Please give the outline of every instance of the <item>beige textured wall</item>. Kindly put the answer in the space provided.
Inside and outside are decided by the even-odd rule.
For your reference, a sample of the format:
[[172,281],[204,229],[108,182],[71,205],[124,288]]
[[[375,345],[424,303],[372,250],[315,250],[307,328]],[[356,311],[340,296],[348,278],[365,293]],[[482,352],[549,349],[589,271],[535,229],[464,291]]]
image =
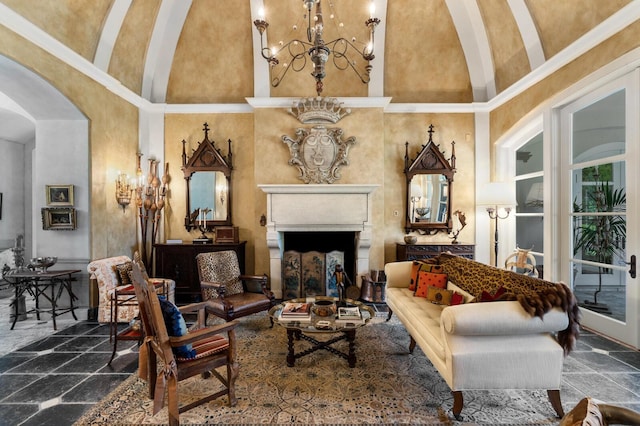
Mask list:
[[[86,115],[89,122],[90,163],[91,211],[91,253],[87,253],[87,257],[92,259],[122,254],[132,254],[136,243],[136,218],[132,208],[122,211],[115,200],[115,180],[118,170],[134,172],[138,142],[138,113],[137,109],[108,91],[102,86],[6,29],[0,26],[0,53],[12,59],[37,73],[50,82]],[[60,146],[61,151],[69,147]]]
[[534,113],[542,103],[561,91],[620,56],[640,46],[640,40],[637,36],[640,32],[640,22],[636,22],[556,72],[491,112],[490,117],[490,138],[493,143],[522,119]]

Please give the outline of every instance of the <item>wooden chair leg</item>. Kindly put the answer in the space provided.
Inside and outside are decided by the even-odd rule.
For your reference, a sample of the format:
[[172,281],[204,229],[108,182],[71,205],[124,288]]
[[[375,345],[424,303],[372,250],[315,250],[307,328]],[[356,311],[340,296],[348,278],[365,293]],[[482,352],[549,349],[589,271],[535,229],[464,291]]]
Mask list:
[[179,400],[177,391],[178,387],[177,379],[173,376],[168,379],[168,406],[169,426],[179,426]]
[[412,336],[410,336],[410,340],[409,351],[411,353],[413,353],[414,350],[416,345],[416,342]]
[[461,421],[462,421],[462,417],[460,414],[463,407],[463,396],[461,391],[452,391],[453,399],[454,399],[452,412],[456,420]]
[[148,353],[147,374],[148,382],[149,398],[153,400],[157,379],[157,356],[153,349],[148,345]]
[[549,400],[552,406],[556,412],[558,417],[559,418],[565,417],[564,416],[564,412],[562,406],[560,395],[560,391],[558,390],[547,390]]

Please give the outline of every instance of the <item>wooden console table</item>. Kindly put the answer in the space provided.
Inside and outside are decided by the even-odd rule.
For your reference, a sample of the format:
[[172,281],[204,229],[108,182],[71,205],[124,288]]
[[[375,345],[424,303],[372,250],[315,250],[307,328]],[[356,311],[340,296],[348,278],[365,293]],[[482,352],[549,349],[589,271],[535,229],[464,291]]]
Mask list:
[[449,252],[456,255],[471,259],[474,259],[475,249],[475,245],[469,244],[434,243],[422,244],[412,244],[396,243],[396,260],[401,261],[423,259],[434,257],[442,253]]
[[201,301],[201,293],[199,275],[195,256],[200,253],[215,252],[229,250],[234,250],[237,254],[241,272],[245,274],[245,251],[246,241],[235,243],[193,244],[189,243],[179,244],[155,244],[155,276],[172,279],[176,282],[175,299],[177,304],[184,304]]

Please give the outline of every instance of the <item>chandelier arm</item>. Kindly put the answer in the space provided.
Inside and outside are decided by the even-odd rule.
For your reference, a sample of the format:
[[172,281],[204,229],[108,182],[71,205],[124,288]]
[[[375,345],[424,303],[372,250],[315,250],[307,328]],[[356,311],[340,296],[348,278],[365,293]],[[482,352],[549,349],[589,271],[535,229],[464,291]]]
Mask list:
[[[295,40],[293,40],[284,46],[277,52],[275,56],[281,52],[286,49],[290,56],[290,60],[286,64],[276,76],[272,77],[271,83],[273,87],[277,87],[284,78],[287,73],[289,69],[293,69],[294,71],[298,72],[304,69],[306,65],[307,59],[306,55],[307,51],[306,50],[296,53],[291,50],[291,46]],[[297,40],[304,47],[305,43],[299,40]]]
[[[353,43],[343,38],[339,38],[326,44],[327,46],[331,46],[332,56],[332,61],[335,67],[340,70],[345,70],[350,67],[358,76],[363,83],[369,83],[370,79],[370,75],[369,75],[371,68],[368,61],[364,55]],[[350,48],[354,50],[368,63],[364,67],[364,71],[359,70],[355,65],[353,61],[349,59],[348,49]],[[344,49],[338,49],[339,42],[344,45]]]

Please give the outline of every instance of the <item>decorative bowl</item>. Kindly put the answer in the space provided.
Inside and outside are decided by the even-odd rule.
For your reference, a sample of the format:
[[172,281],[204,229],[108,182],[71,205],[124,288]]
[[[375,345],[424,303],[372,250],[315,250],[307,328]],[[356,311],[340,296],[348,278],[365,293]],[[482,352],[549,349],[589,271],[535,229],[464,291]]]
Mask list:
[[423,217],[427,215],[430,211],[430,208],[426,207],[419,207],[415,209],[416,213],[421,217]]
[[48,267],[53,266],[57,262],[58,258],[56,257],[39,257],[35,258],[31,258],[30,261],[31,266],[35,268],[41,273],[47,272]]
[[417,236],[413,235],[405,235],[404,238],[405,243],[410,244],[415,244],[417,241]]
[[327,300],[319,300],[314,303],[313,308],[313,312],[317,315],[321,317],[327,317],[335,314],[336,311],[335,306],[333,301]]

